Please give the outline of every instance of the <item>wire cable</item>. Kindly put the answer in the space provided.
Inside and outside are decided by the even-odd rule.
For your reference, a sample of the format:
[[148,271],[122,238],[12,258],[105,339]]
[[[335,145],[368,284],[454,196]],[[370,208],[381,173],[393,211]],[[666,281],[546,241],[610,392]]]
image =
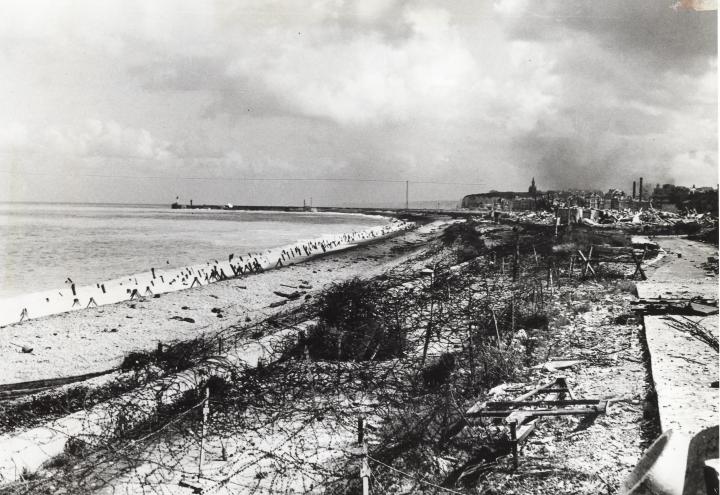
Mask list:
[[383,466],[395,471],[395,472],[415,481],[425,484],[446,492],[458,495],[466,495],[465,493],[446,488],[428,481],[417,478],[410,474],[397,469],[378,460],[368,455],[367,458],[372,461]]

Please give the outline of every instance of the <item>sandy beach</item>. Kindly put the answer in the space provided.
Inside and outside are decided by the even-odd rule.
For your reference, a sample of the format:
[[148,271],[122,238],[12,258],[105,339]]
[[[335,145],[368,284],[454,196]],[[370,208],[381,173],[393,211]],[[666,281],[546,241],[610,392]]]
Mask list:
[[[371,277],[402,261],[410,253],[422,247],[447,222],[437,221],[411,231],[398,233],[386,227],[375,227],[376,235],[364,234],[346,238],[336,246],[328,247],[325,254],[319,249],[307,256],[299,256],[281,268],[189,288],[192,279],[177,283],[178,290],[163,292],[161,287],[150,295],[128,300],[130,294],[120,289],[125,286],[114,285],[113,297],[122,297],[121,302],[99,299],[100,306],[80,309],[30,320],[4,327],[0,351],[4,364],[0,373],[0,384],[68,376],[104,371],[118,366],[129,351],[152,349],[158,344],[187,339],[215,332],[240,322],[250,321],[302,303],[305,299],[329,284],[355,276]],[[273,268],[280,251],[288,248],[279,248],[263,255],[263,268]],[[291,301],[273,292],[277,291],[289,293],[298,290],[306,292],[301,298]],[[138,276],[138,287],[152,278],[149,272]],[[404,254],[395,254],[392,248],[403,247]],[[31,353],[22,353],[21,346],[33,348]],[[231,269],[219,263],[226,273]],[[388,239],[377,239],[386,234]],[[161,272],[156,272],[156,281]]]
[[8,297],[0,298],[0,326],[26,321],[31,319],[146,297],[178,291],[231,278],[240,278],[244,276],[301,262],[320,255],[349,248],[356,244],[388,235],[413,226],[395,219],[387,219],[386,224],[377,226],[297,241],[292,244],[250,252],[227,252],[222,259],[202,259],[202,253],[198,253],[199,262],[185,266],[165,267],[150,267],[142,271],[108,280],[93,281],[90,285],[77,285],[71,278],[67,278],[63,287]]

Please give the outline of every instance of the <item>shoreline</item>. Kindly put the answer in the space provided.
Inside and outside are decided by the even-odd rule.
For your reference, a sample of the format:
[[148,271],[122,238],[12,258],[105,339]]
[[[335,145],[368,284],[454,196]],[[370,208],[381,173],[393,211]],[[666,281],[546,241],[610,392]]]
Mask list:
[[[392,251],[397,247],[421,249],[446,220],[438,220],[410,231],[397,230],[384,236],[361,240],[341,250],[315,254],[311,259],[287,265],[281,270],[270,270],[250,276],[230,279],[145,298],[47,316],[4,327],[5,337],[0,344],[0,356],[5,363],[0,374],[0,384],[59,377],[102,371],[118,366],[129,351],[153,349],[159,343],[187,340],[219,331],[238,323],[250,321],[303,303],[326,285],[355,276],[365,277],[379,274],[408,256],[407,252]],[[304,296],[291,300],[279,295],[275,291],[301,291]],[[32,353],[22,353],[18,345],[34,348]]]
[[[227,279],[239,279],[248,273],[244,260],[252,258],[257,264],[249,269],[254,272],[276,269],[277,259],[283,259],[283,266],[304,262],[330,250],[339,251],[353,247],[353,243],[367,238],[378,239],[412,227],[412,223],[401,221],[395,218],[378,216],[387,220],[384,224],[347,233],[327,234],[311,239],[302,239],[288,245],[281,245],[258,252],[242,253],[237,259],[231,253],[228,260],[216,261],[210,271],[211,261],[207,261],[185,266],[161,269],[156,268],[82,286],[68,286],[12,296],[0,299],[0,328],[35,319],[93,307],[99,307],[130,300],[188,289],[197,284],[204,285]],[[210,277],[209,271],[218,274],[214,277]]]

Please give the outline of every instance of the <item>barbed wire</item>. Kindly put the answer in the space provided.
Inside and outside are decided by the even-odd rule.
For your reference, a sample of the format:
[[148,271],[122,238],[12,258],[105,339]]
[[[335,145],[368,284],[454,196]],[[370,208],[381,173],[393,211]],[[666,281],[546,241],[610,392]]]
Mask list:
[[393,471],[394,472],[412,480],[418,483],[424,484],[432,487],[444,492],[459,495],[468,495],[464,492],[461,492],[447,488],[417,477],[386,464],[368,455],[368,460],[372,461]]
[[[572,282],[558,267],[561,258],[531,235],[521,242],[492,251],[480,249],[481,257],[466,260],[454,239],[435,245],[378,278],[339,283],[302,306],[256,322],[236,323],[190,346],[181,344],[150,356],[149,362],[126,373],[146,374],[148,367],[157,368],[162,379],[113,399],[101,418],[89,408],[81,434],[69,441],[65,453],[47,466],[54,476],[0,488],[2,493],[87,493],[178,492],[179,475],[197,476],[201,437],[206,461],[199,479],[215,490],[236,488],[248,493],[345,493],[358,487],[360,462],[352,452],[358,432],[358,418],[364,418],[370,459],[390,472],[450,493],[459,476],[435,470],[432,457],[451,449],[459,460],[471,461],[475,446],[496,443],[495,429],[470,427],[463,411],[499,382],[516,378],[523,363],[530,364],[531,348],[517,343],[517,330],[541,323],[549,290],[546,278],[552,268]],[[274,357],[255,366],[227,353],[251,343],[257,345],[266,339],[265,354]],[[197,410],[206,403],[198,390],[210,389],[209,411],[203,436],[203,416]],[[374,473],[373,483],[390,493],[389,474]],[[290,329],[296,329],[281,340],[267,340]],[[428,473],[438,479],[430,481],[414,473]],[[174,359],[176,351],[184,357],[180,365]],[[431,276],[421,274],[430,265]]]

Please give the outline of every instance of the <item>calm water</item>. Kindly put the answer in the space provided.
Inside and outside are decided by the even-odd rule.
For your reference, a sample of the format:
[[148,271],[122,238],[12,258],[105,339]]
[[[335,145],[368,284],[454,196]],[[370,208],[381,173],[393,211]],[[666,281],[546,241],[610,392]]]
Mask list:
[[298,240],[357,230],[385,223],[381,218],[357,215],[304,213],[244,212],[209,210],[172,210],[166,206],[36,204],[0,204],[0,298],[61,287],[69,276],[79,285],[92,284],[121,276],[148,270],[152,267],[167,268],[203,262],[213,259],[226,259],[229,253],[241,254],[288,244]]

